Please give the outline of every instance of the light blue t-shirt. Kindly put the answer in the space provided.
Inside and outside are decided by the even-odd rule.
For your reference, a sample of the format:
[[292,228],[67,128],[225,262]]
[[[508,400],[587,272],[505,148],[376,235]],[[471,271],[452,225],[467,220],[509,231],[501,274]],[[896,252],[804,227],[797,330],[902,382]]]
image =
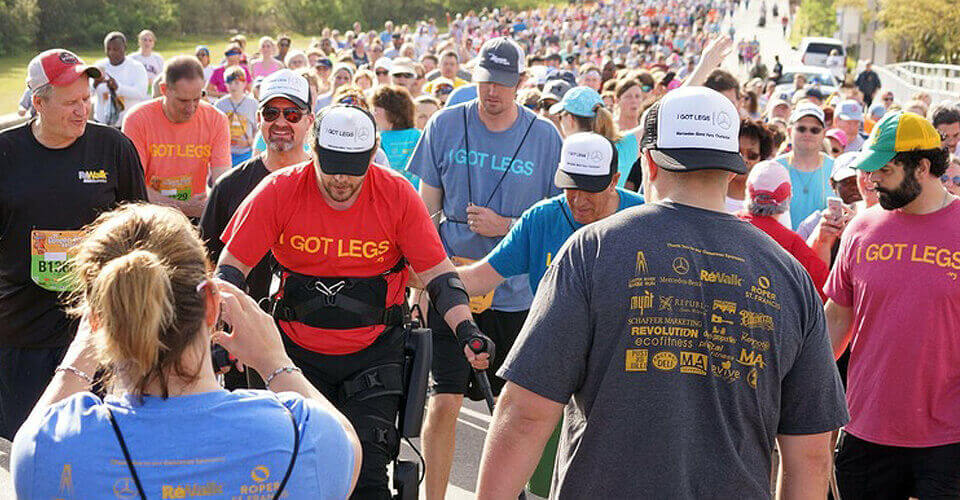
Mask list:
[[822,167],[813,172],[801,172],[791,166],[792,160],[792,152],[775,158],[788,170],[790,175],[792,196],[790,207],[791,229],[796,231],[800,225],[811,213],[825,209],[827,205],[827,197],[835,195],[829,183],[833,168],[833,158],[821,153],[821,159]]
[[224,390],[172,398],[145,397],[141,405],[132,397],[108,397],[105,403],[91,393],[78,393],[48,408],[42,418],[28,423],[20,429],[13,443],[11,470],[18,498],[111,499],[138,498],[137,490],[107,416],[106,405],[112,410],[147,498],[272,498],[288,467],[294,443],[293,423],[281,404],[293,413],[302,437],[298,456],[283,497],[344,499],[349,489],[355,458],[346,433],[333,416],[316,402],[292,393],[244,390],[229,392]]
[[416,146],[421,135],[421,130],[414,128],[402,130],[381,131],[380,135],[381,139],[381,147],[387,156],[390,166],[396,171],[401,174],[411,182],[416,190],[419,188],[419,179],[407,170],[407,165],[409,158]]
[[[445,218],[441,223],[439,232],[448,255],[480,260],[503,238],[482,237],[468,229],[466,209],[469,202],[490,208],[500,216],[518,218],[528,208],[544,198],[560,194],[552,182],[559,162],[562,140],[553,124],[520,105],[518,118],[510,128],[502,132],[490,132],[478,117],[478,101],[474,100],[438,112],[430,119],[408,165],[408,169],[428,185],[443,189],[442,207]],[[527,281],[521,276],[516,276],[501,284],[494,295],[493,308],[502,311],[521,311],[529,308],[532,297]],[[464,119],[467,123],[469,143],[468,154],[464,131]]]
[[[508,233],[486,258],[492,267],[503,277],[508,277],[527,274],[532,291],[536,294],[537,286],[553,258],[566,240],[577,230],[584,226],[574,219],[567,202],[565,193],[542,201],[527,210]],[[618,212],[630,207],[644,203],[644,198],[636,193],[617,188],[619,199]]]
[[455,89],[448,97],[446,104],[446,107],[452,107],[456,105],[476,99],[478,96],[478,88],[476,84],[469,85],[464,85]]
[[633,132],[628,132],[618,141],[615,144],[618,156],[618,171],[620,175],[617,184],[617,188],[622,188],[627,180],[631,170],[639,155],[639,146],[637,137]]

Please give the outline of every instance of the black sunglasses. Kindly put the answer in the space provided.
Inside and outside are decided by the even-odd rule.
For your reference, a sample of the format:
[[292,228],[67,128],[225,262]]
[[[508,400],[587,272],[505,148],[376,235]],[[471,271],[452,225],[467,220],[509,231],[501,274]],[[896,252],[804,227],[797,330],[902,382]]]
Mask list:
[[305,114],[303,110],[294,107],[278,108],[270,106],[267,106],[261,109],[261,115],[266,122],[272,122],[278,119],[282,113],[285,120],[290,123],[297,123],[302,119]]
[[443,85],[435,88],[435,93],[441,95],[446,95],[450,94],[453,90],[453,87],[448,85]]
[[832,148],[831,149],[832,154],[839,154],[843,152],[843,150],[842,149]]
[[760,153],[754,152],[750,151],[752,152],[741,153],[744,158],[749,161],[756,161],[760,159]]
[[338,104],[342,104],[352,106],[360,106],[360,99],[352,95],[348,95],[343,97],[338,100]]
[[820,133],[823,129],[820,127],[809,127],[801,125],[795,126],[795,130],[800,133],[806,133],[809,131],[811,134],[816,135]]
[[384,70],[378,70],[374,73],[379,76],[386,75],[389,73],[388,71]]

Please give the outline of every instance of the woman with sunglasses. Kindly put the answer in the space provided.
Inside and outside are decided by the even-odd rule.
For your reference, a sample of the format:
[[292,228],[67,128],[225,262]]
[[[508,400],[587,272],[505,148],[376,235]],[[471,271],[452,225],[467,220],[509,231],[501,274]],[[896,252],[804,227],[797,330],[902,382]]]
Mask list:
[[951,153],[946,172],[942,175],[940,179],[949,193],[955,196],[960,196],[960,157]]
[[735,214],[744,209],[746,204],[746,182],[751,169],[759,162],[771,158],[773,154],[773,138],[771,133],[762,122],[748,119],[744,119],[740,121],[739,135],[740,153],[743,158],[747,168],[747,173],[735,175],[728,185],[726,200],[726,209],[728,213]]
[[240,45],[234,42],[230,44],[224,52],[225,58],[224,64],[213,71],[206,87],[206,93],[208,97],[219,98],[228,94],[229,90],[225,78],[225,74],[228,69],[234,67],[241,67],[245,74],[247,85],[246,90],[250,91],[250,85],[253,79],[247,66],[241,63],[243,53]]
[[353,66],[343,63],[338,63],[332,68],[331,75],[330,89],[328,93],[319,96],[316,100],[314,111],[316,114],[322,109],[330,105],[334,100],[335,95],[340,87],[351,85],[355,69]]
[[[308,381],[288,357],[275,323],[251,298],[232,285],[212,279],[205,247],[188,219],[176,209],[150,205],[128,205],[100,216],[86,231],[74,262],[75,314],[81,318],[80,327],[52,381],[13,442],[11,471],[18,498],[60,497],[64,474],[70,473],[72,488],[92,498],[142,498],[182,498],[185,487],[205,495],[231,497],[253,491],[298,498],[344,499],[354,487],[360,469],[361,445],[349,421]],[[218,384],[211,360],[211,343],[221,344],[243,364],[264,374],[269,391],[227,391]],[[97,372],[108,394],[103,399],[92,392]],[[222,332],[219,319],[232,326],[232,333]]]

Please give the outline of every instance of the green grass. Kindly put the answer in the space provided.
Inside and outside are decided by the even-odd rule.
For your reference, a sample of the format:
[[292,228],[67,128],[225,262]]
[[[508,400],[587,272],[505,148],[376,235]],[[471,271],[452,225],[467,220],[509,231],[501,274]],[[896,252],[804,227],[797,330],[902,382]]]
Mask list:
[[[29,62],[36,54],[35,52],[27,52],[14,56],[0,57],[0,115],[16,112],[18,102],[25,87],[26,69]],[[204,44],[211,48],[212,64],[216,64],[228,43],[229,35],[218,34],[203,36],[187,36],[174,40],[159,39],[156,49],[165,59],[181,54],[192,54],[196,45]],[[101,47],[76,50],[72,48],[86,63],[91,64],[105,56]],[[311,37],[292,35],[294,49],[304,50],[309,45]],[[257,43],[261,35],[245,34],[248,40],[247,53],[255,53]],[[136,52],[135,44],[131,44],[129,52]]]

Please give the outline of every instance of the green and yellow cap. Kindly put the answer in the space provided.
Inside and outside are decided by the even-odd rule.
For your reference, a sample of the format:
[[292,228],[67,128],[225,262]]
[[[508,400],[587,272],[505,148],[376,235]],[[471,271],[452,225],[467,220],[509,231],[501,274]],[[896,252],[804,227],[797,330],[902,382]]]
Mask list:
[[898,152],[933,149],[941,147],[941,139],[939,133],[927,119],[920,115],[914,113],[897,111],[888,113],[875,125],[858,158],[851,167],[869,172],[877,171],[890,161]]

